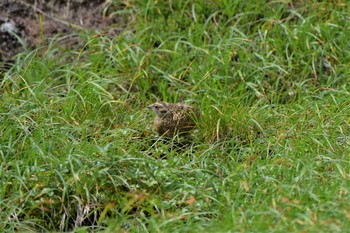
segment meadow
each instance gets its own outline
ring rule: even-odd
[[[116,12],[129,21],[128,26],[115,38],[99,32],[94,33],[79,31],[80,43],[74,48],[67,49],[57,45],[60,37],[52,38],[47,46],[19,54],[10,69],[0,73],[0,232],[7,232],[225,232],[349,232],[350,223],[350,104],[350,6],[344,1],[273,1],[225,0],[129,1],[108,1],[106,12],[112,13],[113,7],[120,6]],[[184,142],[182,137],[167,139],[156,134],[151,126],[154,116],[146,107],[155,101],[180,102],[195,105],[200,109],[201,115],[191,139]]]

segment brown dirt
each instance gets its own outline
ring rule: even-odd
[[[104,15],[104,11],[110,2],[109,0],[0,0],[0,62],[11,61],[16,54],[22,51],[24,45],[34,48],[46,44],[49,38],[58,35],[68,35],[80,30],[92,30],[107,33],[111,36],[119,34],[125,26],[125,21],[119,14]],[[73,43],[65,41],[66,44],[71,44]],[[114,8],[109,10],[118,10]]]

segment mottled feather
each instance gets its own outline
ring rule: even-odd
[[[163,135],[167,137],[172,137],[178,134],[186,134],[190,132],[195,126],[195,119],[198,119],[200,116],[200,111],[193,106],[186,104],[176,103],[178,104],[172,104],[161,102],[157,102],[147,107],[157,114],[154,120],[154,127],[155,131],[157,131],[159,135]]]

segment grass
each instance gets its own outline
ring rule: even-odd
[[[0,74],[0,125],[0,182],[0,232],[70,231],[79,232],[101,231],[111,232],[346,232],[349,227],[350,214],[349,210],[350,134],[349,76],[350,72],[348,4],[342,1],[142,1],[124,1],[121,14],[134,19],[117,38],[81,33],[82,42],[76,49],[64,50],[53,39],[47,47],[18,55],[11,69]],[[156,100],[191,103],[200,108],[202,115],[192,141],[186,144],[161,138],[152,131],[152,115],[145,107]]]

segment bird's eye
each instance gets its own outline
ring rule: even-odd
[[[155,106],[156,109],[161,108],[159,106]]]

